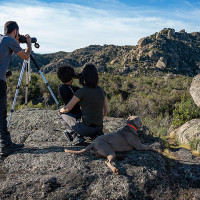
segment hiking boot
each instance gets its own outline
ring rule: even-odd
[[[1,152],[0,154],[0,163],[3,162],[4,158]]]
[[[85,141],[85,139],[84,138],[80,136],[77,136],[73,139],[72,144],[72,145],[76,146],[74,145],[79,145]]]
[[[12,142],[11,144],[5,146],[2,150],[1,156],[5,156],[9,155],[9,154],[21,149],[24,147],[24,144],[16,144]]]
[[[11,145],[8,145],[9,148],[15,151],[18,150],[22,149],[24,146],[24,144],[17,144],[12,142]]]

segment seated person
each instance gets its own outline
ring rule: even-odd
[[[79,88],[80,87],[72,86],[73,78],[75,78],[76,77],[74,69],[70,66],[72,65],[64,65],[66,66],[59,67],[57,71],[57,75],[59,79],[63,82],[58,88],[60,96],[64,103],[64,105],[67,105],[72,98],[74,94]],[[73,109],[69,112],[67,113],[61,114],[61,122],[64,126],[66,130],[65,131],[64,133],[69,141],[71,142],[72,138],[70,133],[74,131],[72,129],[71,127],[76,124],[77,121],[81,119],[81,112],[79,104],[76,104]]]
[[[87,64],[84,68],[81,74],[80,78],[80,82],[83,86],[83,88],[78,89],[74,94],[73,98],[70,101],[70,102],[61,109],[60,108],[60,113],[68,113],[79,103],[81,107],[82,115],[82,122],[78,122],[75,124],[71,126],[74,131],[72,145],[76,145],[80,144],[85,140],[84,136],[92,138],[94,138],[98,136],[103,134],[102,129],[103,131],[103,116],[107,115],[109,111],[109,108],[107,98],[104,89],[99,86],[98,85],[98,73],[96,67],[92,64]]]

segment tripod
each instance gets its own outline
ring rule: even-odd
[[[7,126],[8,129],[11,121],[12,115],[13,114],[16,101],[20,86],[22,78],[25,68],[26,66],[26,86],[25,103],[25,110],[27,113],[27,106],[28,84],[28,71],[30,72],[30,67],[29,68],[28,70],[28,67],[29,65],[30,66],[30,63],[28,65],[25,59],[23,62],[21,71],[17,86],[17,87],[14,99],[11,110],[11,112]],[[32,55],[31,54],[29,59],[31,59],[35,65],[35,67],[36,67],[38,71],[41,75],[44,81],[52,96],[58,107],[59,109],[60,107],[60,105],[58,101],[50,87],[42,72],[39,67],[37,63]],[[30,73],[29,74],[29,81],[30,79]]]

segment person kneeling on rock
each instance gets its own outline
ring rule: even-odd
[[[73,79],[77,77],[76,76],[74,69],[70,64],[63,66],[58,68],[57,73],[58,78],[64,83],[60,85],[58,89],[62,100],[63,100],[65,106],[67,105],[72,98],[75,92],[81,88],[74,86],[72,86]],[[81,118],[81,112],[79,104],[76,104],[72,110],[70,112],[66,113],[60,113],[61,115],[61,122],[65,129],[64,133],[70,143],[73,139],[72,136],[74,132],[72,128]]]
[[[74,124],[70,124],[73,131],[73,135],[71,135],[72,139],[72,145],[77,145],[82,143],[86,139],[83,137],[89,137],[93,139],[98,136],[103,134],[103,117],[107,115],[109,111],[108,101],[104,89],[98,86],[98,73],[95,65],[91,64],[86,64],[80,76],[80,84],[83,85],[83,88],[78,89],[74,94],[72,98],[67,105],[64,106],[60,111],[61,115],[68,113],[70,113],[73,108],[79,103],[81,108],[82,114],[82,122],[78,122]]]

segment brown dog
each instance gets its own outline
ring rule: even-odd
[[[127,123],[122,129],[115,132],[104,135],[98,137],[89,145],[84,149],[80,151],[76,151],[65,149],[65,152],[71,153],[80,154],[89,150],[96,154],[107,158],[106,164],[110,167],[113,172],[119,174],[118,169],[111,164],[111,160],[112,162],[114,160],[116,156],[115,152],[124,152],[132,150],[134,148],[137,150],[149,150],[157,152],[157,151],[150,147],[146,145],[142,144],[137,134],[137,129],[141,128],[142,124],[141,118],[137,116],[132,116],[128,118]]]

